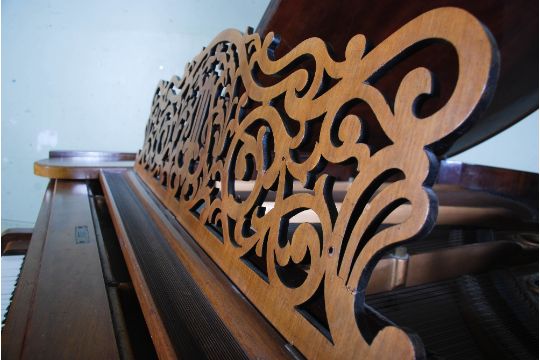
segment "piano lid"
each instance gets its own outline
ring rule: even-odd
[[[272,0],[269,5],[256,30],[263,38],[269,31],[279,34],[282,40],[276,52],[276,58],[286,53],[306,38],[319,37],[328,42],[336,54],[343,54],[348,40],[355,34],[364,34],[373,47],[391,34],[404,23],[431,9],[447,6],[463,8],[475,16],[490,30],[496,41],[500,52],[500,74],[494,98],[483,117],[474,122],[471,128],[453,143],[449,142],[446,146],[435,150],[439,156],[448,157],[461,152],[499,133],[538,108],[538,2],[533,0],[488,0],[484,1],[444,0],[406,2],[396,2],[391,0],[371,1],[346,0],[329,1],[298,0],[294,1]],[[433,71],[438,80],[439,96],[425,99],[422,110],[426,115],[438,110],[452,94],[457,77],[457,63],[454,50],[447,44],[431,44],[425,48],[419,49],[395,66],[390,74],[374,81],[375,85],[391,100],[404,74],[415,67],[424,66]]]

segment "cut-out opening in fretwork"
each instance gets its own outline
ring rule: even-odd
[[[237,171],[239,170],[236,175],[237,175],[236,178],[240,180],[245,180],[243,181],[250,180],[256,178],[257,173],[255,165],[255,158],[253,154],[249,153],[248,152],[242,162],[243,166],[243,172],[238,166],[238,162],[237,165]]]
[[[305,252],[303,259],[296,264],[291,258],[285,266],[280,265],[275,261],[275,266],[276,272],[283,284],[291,288],[296,288],[302,285],[306,279],[310,270],[312,256],[318,257],[321,254],[311,254],[309,250]],[[278,239],[278,246],[282,247],[291,246],[292,244],[292,239],[293,235],[300,225],[300,223],[289,223],[289,221],[284,219],[281,224]],[[319,234],[319,242],[320,240],[321,224],[310,224],[316,229]]]
[[[387,227],[387,225],[383,225],[383,221],[393,212],[402,205],[411,203],[408,200],[403,198],[397,198],[385,206],[380,213],[376,215],[372,222],[368,225],[364,231],[356,248],[354,254],[352,258],[351,264],[355,264],[356,260],[357,260],[362,249],[363,249],[370,239],[374,237],[379,232]],[[352,265],[349,273],[347,278],[351,275],[352,269]]]
[[[219,181],[220,180],[210,180],[207,185],[207,186],[210,190],[211,188],[209,196],[211,202],[212,202],[217,199],[221,200],[222,198],[221,187],[217,185]],[[219,176],[216,177],[219,179]]]
[[[252,236],[256,233],[252,226],[251,217],[252,213],[248,214],[242,223],[242,227],[241,234],[244,238],[247,238]]]
[[[170,178],[169,184],[169,188],[173,189],[176,188],[177,184],[176,185],[177,174],[174,172],[172,172]]]
[[[355,205],[348,222],[343,237],[343,241],[341,245],[341,250],[339,256],[339,269],[341,269],[342,261],[354,228],[357,223],[358,222],[367,206],[382,188],[392,181],[398,181],[404,178],[403,172],[399,169],[392,168],[384,171],[373,179],[369,185],[364,190],[360,196],[356,201]],[[359,244],[355,251],[356,254],[362,249]],[[369,240],[372,237],[370,236],[365,239],[365,241]],[[384,220],[388,214],[385,214],[384,218],[380,220]],[[375,219],[369,226],[368,227],[375,223]],[[379,214],[377,214],[376,219],[379,219]],[[366,229],[361,233],[365,234]],[[378,229],[378,224],[377,226],[374,230]],[[392,208],[393,211],[396,208]]]
[[[180,95],[180,94],[182,91],[182,89],[178,87],[173,84],[171,84],[170,88],[172,92],[173,95]]]
[[[184,155],[181,151],[179,152],[178,153],[176,159],[176,163],[179,169],[182,169],[184,164]]]
[[[245,48],[246,52],[247,61],[250,62],[253,55],[254,54],[255,54],[257,49],[253,41],[249,41],[251,42],[245,44]]]
[[[205,207],[205,202],[202,200],[200,200],[190,209],[191,213],[198,218],[199,218],[201,214]]]
[[[189,163],[188,170],[190,174],[194,174],[196,169],[197,169],[199,165],[199,161],[196,159],[191,159]]]
[[[194,188],[192,184],[188,184],[187,190],[184,195],[184,199],[185,201],[189,201],[194,192]]]
[[[370,150],[370,154],[373,155],[380,150],[388,146],[392,145],[392,141],[386,134],[382,128],[379,121],[369,104],[362,100],[358,99],[354,99],[343,104],[337,112],[334,122],[331,129],[330,138],[335,147],[343,145],[343,141],[340,137],[340,130],[345,132],[349,129],[340,129],[344,119],[350,114],[358,118],[360,132],[356,141],[357,143],[361,142],[367,144]]]
[[[214,236],[214,237],[222,243],[224,242],[223,237],[223,228],[221,222],[221,220],[218,220],[215,224],[210,222],[206,222],[205,226]]]
[[[303,54],[288,64],[277,72],[270,75],[263,72],[258,63],[253,64],[251,75],[254,82],[263,87],[270,87],[280,82],[281,80],[290,76],[297,71],[303,71],[307,77],[304,87],[295,89],[295,95],[298,97],[303,97],[313,85],[314,72],[316,65],[315,60],[311,54]]]
[[[252,142],[251,146],[246,147],[246,150],[249,151],[252,162],[252,168],[250,168],[251,172],[245,176],[242,176],[243,180],[253,180],[257,178],[258,173],[258,169],[265,171],[271,166],[274,158],[274,137],[268,122],[263,119],[257,119],[250,124],[245,130],[244,137],[249,137]],[[239,146],[245,146],[243,142],[239,142]],[[256,156],[261,160],[255,161]]]
[[[304,127],[303,131],[301,130],[301,126],[299,123],[298,129],[294,129],[295,131],[294,136],[300,135],[302,138],[299,144],[295,147],[290,149],[289,153],[292,160],[298,163],[302,163],[311,156],[317,144],[320,140],[319,137],[321,124],[326,114],[323,114],[315,118],[308,120],[304,122]],[[291,135],[290,131],[288,135]],[[301,131],[303,133],[298,133]]]
[[[165,188],[166,188],[168,184],[167,185],[168,175],[166,171],[163,171],[160,177],[161,181],[161,186]]]
[[[325,279],[323,278],[315,293],[305,302],[299,305],[295,306],[295,309],[314,326],[333,344],[333,340],[329,328],[326,310],[326,305],[324,297],[324,287]]]
[[[355,312],[356,321],[359,329],[363,337],[368,343],[372,343],[377,334],[384,328],[388,326],[395,326],[395,324],[390,320],[386,318],[374,309],[368,305],[364,303],[364,297],[360,293],[356,295],[355,304],[355,308],[358,308]],[[362,304],[361,309],[357,306],[361,302]]]
[[[238,50],[237,46],[233,43],[229,42],[227,42],[227,51],[226,51],[228,55],[232,55],[232,59],[234,60],[235,68],[238,68],[240,64],[239,53],[238,55]]]
[[[369,83],[377,88],[386,98],[392,109],[395,108],[396,95],[403,78],[413,70],[422,67],[428,69],[433,75],[433,89],[432,94],[426,95],[422,95],[422,99],[412,104],[413,108],[411,110],[417,117],[424,118],[440,110],[448,101],[454,90],[457,81],[459,68],[458,63],[458,56],[454,46],[443,40],[435,40],[431,39],[417,43],[412,47],[401,53],[399,57],[390,62],[367,80]],[[445,61],[430,61],[436,52],[438,59],[445,59]],[[391,68],[391,72],[386,70]]]
[[[323,73],[322,77],[321,82],[317,91],[317,92],[313,98],[314,100],[318,98],[324,94],[339,82],[341,80],[332,77],[328,74],[326,70],[323,70]]]
[[[252,247],[247,253],[239,258],[251,269],[262,279],[266,282],[269,282],[268,278],[266,254],[267,250],[267,239],[265,236],[262,246],[262,256],[258,256],[256,252],[256,247]]]
[[[293,138],[297,135],[300,128],[300,124],[297,120],[290,117],[288,113],[285,108],[285,93],[283,93],[271,100],[270,104],[279,114],[283,124],[286,130],[288,135]]]
[[[303,265],[293,263],[292,259],[286,266],[281,266],[276,263],[275,265],[276,271],[282,283],[288,287],[292,288],[296,288],[302,285],[305,281],[308,275],[305,269],[306,266],[309,267],[309,265]],[[309,263],[310,259],[309,252],[307,252],[305,258],[305,262]]]
[[[182,131],[184,128],[184,122],[178,121],[177,122],[177,128],[175,128],[175,132],[174,132],[171,134],[172,138],[171,143],[172,141],[172,149],[177,149],[178,147],[179,142],[181,141]]]
[[[242,150],[243,145],[242,141],[238,141],[236,146],[231,157],[228,172],[228,193],[233,197],[236,202],[241,202],[241,197],[237,196],[235,191],[237,179],[237,175],[239,175],[239,181],[244,177],[246,170],[250,165],[251,160],[245,158],[239,159],[241,148]],[[244,172],[236,165],[242,164],[244,168]]]
[[[240,107],[238,111],[238,117],[237,119],[239,124],[243,122],[253,110],[257,109],[263,104],[248,97],[245,97],[245,103],[240,103],[239,105]]]
[[[228,215],[227,217],[227,223],[229,239],[228,239],[232,245],[236,247],[240,247],[235,238],[235,233],[236,221],[230,217]]]
[[[222,75],[224,68],[223,64],[217,61],[213,62],[210,68],[213,73],[214,76],[219,77]]]
[[[178,201],[180,200],[181,196],[181,192],[182,188],[180,183],[176,184],[176,187],[174,191],[174,198]]]
[[[322,174],[326,174],[333,177],[337,181],[345,182],[349,182],[357,176],[358,172],[358,163],[354,157],[343,162],[337,164],[328,162],[324,163],[324,166],[317,178]]]

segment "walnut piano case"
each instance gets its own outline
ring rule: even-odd
[[[108,167],[96,160],[85,167],[56,161],[36,163],[36,173],[53,178],[32,238],[22,276],[3,334],[3,354],[11,358],[76,353],[75,347],[56,344],[72,325],[92,315],[80,312],[76,319],[61,311],[74,296],[93,296],[89,310],[99,312],[99,339],[77,339],[76,346],[94,345],[93,355],[128,358],[153,355],[162,358],[363,358],[378,359],[413,358],[538,357],[537,315],[538,209],[538,174],[439,161],[457,138],[489,107],[499,75],[499,51],[494,37],[476,17],[457,7],[443,7],[425,11],[403,23],[373,48],[362,33],[349,38],[342,53],[332,54],[324,39],[309,37],[278,56],[280,39],[277,35],[227,30],[221,33],[187,66],[184,76],[161,82],[155,92],[143,144],[132,167],[115,163]],[[375,84],[415,50],[438,42],[453,48],[457,70],[453,89],[442,105],[426,112],[425,99],[436,96],[436,75],[419,65],[400,77],[391,100]],[[63,317],[64,326],[52,331],[45,315],[47,310]],[[62,280],[58,294],[48,292],[53,277]],[[105,159],[112,162],[129,159],[119,155]],[[55,250],[62,260],[49,265]],[[81,278],[68,280],[68,272],[80,274]]]

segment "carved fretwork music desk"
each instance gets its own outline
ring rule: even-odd
[[[285,51],[279,49],[280,37],[263,29],[271,18],[291,4],[273,1],[257,33],[224,30],[187,66],[183,77],[160,82],[154,96],[142,148],[137,154],[58,152],[35,164],[36,174],[51,178],[2,335],[2,354],[7,358],[134,358],[304,358],[315,359],[494,358],[534,358],[538,356],[538,174],[441,161],[490,106],[501,71],[501,52],[489,29],[468,11],[453,6],[425,10],[396,27],[372,47],[366,33],[348,37],[344,48],[331,50],[322,38],[308,37],[292,47],[283,36]],[[400,74],[392,88],[384,79],[416,52],[438,43],[452,49],[453,85],[434,106],[430,99],[437,97],[436,75],[422,64]]]

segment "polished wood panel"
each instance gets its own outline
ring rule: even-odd
[[[9,359],[20,359],[22,355],[26,331],[31,317],[31,313],[40,271],[42,254],[48,227],[53,195],[56,181],[52,180],[49,184],[45,193],[44,197],[34,229],[29,247],[19,279],[2,333],[1,339],[2,343],[1,349],[2,357]]]
[[[14,297],[12,308],[8,314],[5,332],[2,337],[7,339],[7,344],[3,343],[2,352],[6,358],[39,359],[94,359],[98,358],[111,359],[119,358],[113,329],[88,200],[88,190],[84,183],[60,181],[52,181],[55,190],[49,189],[48,195],[50,200],[44,202],[45,206],[36,225],[31,244]]]
[[[114,168],[119,169],[132,168],[136,153],[115,152],[93,151],[56,150],[49,152],[49,158],[40,160],[34,163],[34,174],[40,176],[57,179],[69,179],[73,180],[98,179],[100,169],[105,168],[111,169]]]
[[[537,221],[538,215],[539,173],[535,173],[478,165],[449,161],[442,161],[440,168],[437,183],[443,185],[458,185],[465,189],[475,191],[481,191],[499,195],[528,206],[535,215]]]
[[[135,255],[120,214],[109,186],[102,175],[100,175],[100,182],[107,201],[107,206],[111,215],[121,249],[141,307],[143,313],[157,353],[160,359],[175,359],[177,357],[157,308]]]
[[[42,255],[39,277],[33,301],[31,316],[26,333],[26,340],[21,357],[29,359],[71,359],[75,357],[81,359],[94,359],[98,358],[109,359],[119,358],[108,303],[88,200],[88,191],[85,184],[62,181],[58,181],[56,185],[47,234]]]
[[[133,161],[127,160],[114,160],[98,158],[60,157],[53,157],[55,158],[44,159],[34,162],[34,174],[40,176],[56,179],[70,179],[74,180],[93,179],[99,179],[99,171],[104,168],[131,168],[133,165]]]
[[[137,153],[121,152],[97,151],[64,150],[51,150],[49,153],[49,158],[70,158],[89,159],[105,161],[134,161]]]
[[[7,255],[21,255],[27,252],[32,235],[33,229],[31,228],[11,228],[3,232],[1,238],[1,252],[2,256]]]
[[[135,167],[138,174],[199,244],[286,339],[308,358],[410,358],[423,356],[423,347],[415,335],[395,326],[387,326],[372,339],[365,338],[361,329],[366,317],[363,306],[367,281],[376,262],[385,250],[401,242],[423,236],[434,226],[437,210],[435,194],[430,188],[436,178],[437,160],[432,153],[452,139],[488,105],[497,76],[498,53],[487,30],[471,14],[456,8],[440,8],[422,14],[394,30],[376,47],[369,52],[364,35],[356,35],[349,40],[339,60],[331,57],[324,42],[317,38],[307,39],[278,59],[274,58],[278,39],[269,33],[263,40],[256,34],[243,34],[231,30],[223,32],[187,67],[185,77],[161,83],[155,94],[143,149],[138,155]],[[435,113],[424,116],[418,111],[423,94],[432,94],[434,78],[423,66],[409,71],[400,82],[393,104],[388,104],[383,93],[372,85],[372,79],[388,73],[396,62],[407,58],[410,50],[439,39],[450,45],[455,52],[459,66],[452,94]],[[367,122],[349,111],[357,104],[368,104],[382,133],[388,140],[383,146],[366,143]],[[335,205],[332,196],[334,176],[326,170],[328,164],[349,167],[352,178],[340,208]],[[308,210],[317,214],[319,227],[303,222],[297,227],[290,226],[291,218]],[[238,197],[234,188],[236,180],[254,180],[254,186],[246,200]],[[392,226],[378,228],[388,215],[407,204],[410,211]],[[323,299],[324,319],[312,316],[309,307],[317,296]],[[300,281],[289,283],[285,274],[299,265],[306,269]],[[264,208],[265,197],[271,192],[275,193],[273,209]],[[309,192],[293,192],[293,181],[299,181]],[[312,60],[312,67],[301,66],[307,58]],[[306,143],[313,145],[305,156]]]

